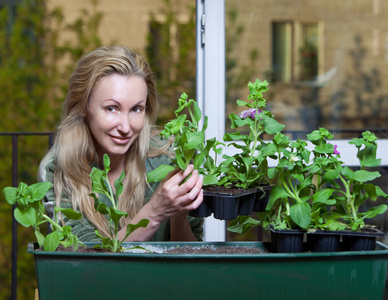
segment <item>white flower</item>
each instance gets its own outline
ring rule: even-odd
[[[295,162],[299,161],[300,159],[300,158],[293,154],[291,154],[290,157],[289,161],[294,163]]]

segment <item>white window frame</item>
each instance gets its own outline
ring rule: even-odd
[[[196,15],[197,13],[197,32],[196,36],[197,42],[197,59],[196,66],[197,87],[196,94],[198,103],[204,115],[208,115],[208,127],[206,131],[206,140],[215,137],[221,141],[225,130],[225,122],[224,118],[225,112],[225,19],[224,0],[219,1],[209,0],[197,0]],[[204,230],[204,241],[225,241],[225,221],[221,220],[217,220],[211,216],[205,219]]]
[[[207,115],[209,124],[206,133],[206,139],[214,137],[221,141],[225,131],[225,26],[225,0],[196,0],[197,30],[196,38],[197,42],[197,63],[196,61],[197,77],[196,90],[198,104],[204,115]],[[217,220],[212,217],[205,218],[205,229],[204,241],[225,241],[226,234],[225,221]],[[349,166],[360,166],[356,157],[356,148],[352,145],[348,144],[348,140],[332,140],[331,143],[338,145],[338,149],[341,153],[341,158],[344,163]],[[388,139],[382,139],[377,141],[378,145],[377,157],[382,159],[382,166],[388,166]],[[229,155],[233,155],[232,149],[227,147],[224,152]],[[270,166],[275,165],[271,161]]]

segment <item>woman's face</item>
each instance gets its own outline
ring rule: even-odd
[[[97,153],[101,158],[106,152],[111,159],[120,156],[124,156],[132,144],[138,137],[143,127],[144,123],[147,95],[148,91],[144,79],[136,76],[125,76],[116,74],[112,74],[101,78],[90,97],[88,105],[88,125],[95,140]]]

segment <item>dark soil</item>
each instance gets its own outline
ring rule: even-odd
[[[227,246],[221,247],[214,249],[209,247],[195,248],[188,246],[185,246],[181,247],[166,251],[165,253],[178,254],[245,254],[262,253],[266,253],[266,252],[260,249],[248,247],[235,247]]]
[[[260,249],[248,247],[236,247],[226,246],[215,248],[207,247],[209,246],[199,248],[197,247],[184,246],[182,247],[178,247],[171,250],[168,250],[163,253],[168,254],[241,254],[268,253]],[[99,249],[88,247],[78,247],[76,253],[113,253],[103,249]],[[72,247],[66,248],[60,244],[56,251],[61,252],[74,252]]]
[[[246,190],[232,185],[230,188],[227,188],[223,186],[213,185],[209,185],[211,186],[205,186],[204,185],[203,190],[211,192],[228,193],[237,193],[245,191]]]

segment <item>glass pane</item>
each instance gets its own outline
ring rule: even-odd
[[[177,107],[177,101],[180,95],[184,92],[188,94],[190,98],[196,99],[195,91],[196,75],[196,47],[195,32],[196,28],[195,17],[195,10],[194,6],[187,6],[183,9],[176,3],[165,2],[165,6],[155,15],[151,14],[151,19],[149,23],[148,41],[146,57],[157,77],[160,108],[158,115],[157,124],[161,126],[171,119],[175,117],[174,111]]]
[[[286,130],[294,134],[292,138],[305,138],[305,133],[321,127],[326,127],[334,133],[336,139],[347,139],[358,135],[366,129],[373,131],[381,138],[387,138],[388,100],[388,85],[384,83],[388,75],[388,2],[376,0],[349,0],[335,1],[319,0],[306,2],[301,0],[258,0],[248,6],[246,1],[225,0],[226,26],[226,131],[230,131],[228,113],[240,111],[235,103],[237,99],[245,100],[248,94],[247,83],[258,78],[269,82],[269,90],[265,95],[267,107],[276,117],[278,121],[286,125]]]

